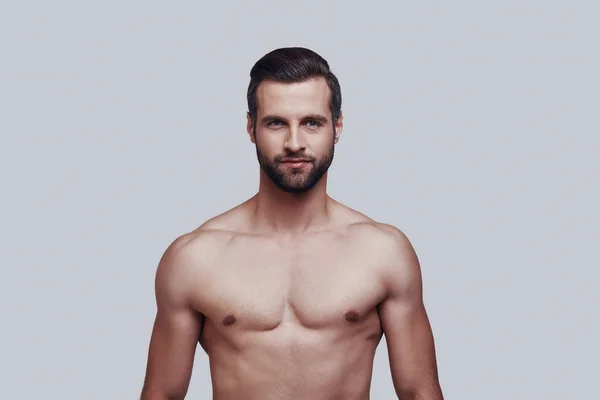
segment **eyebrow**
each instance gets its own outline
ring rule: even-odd
[[[302,119],[303,121],[308,120],[313,120],[318,121],[322,123],[326,123],[328,122],[328,118],[322,115],[318,114],[311,114],[304,116]],[[261,123],[265,123],[270,121],[277,120],[286,121],[286,118],[276,115],[267,115],[260,119]]]

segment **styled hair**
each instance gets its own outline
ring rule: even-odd
[[[257,90],[261,82],[265,80],[270,80],[283,83],[295,83],[304,82],[313,78],[324,77],[330,90],[330,99],[329,104],[334,124],[340,116],[342,100],[340,85],[337,78],[332,72],[327,61],[318,54],[310,49],[299,47],[286,47],[271,51],[258,60],[251,70],[250,75],[250,81],[247,94],[248,111],[253,122],[256,122],[257,114]]]

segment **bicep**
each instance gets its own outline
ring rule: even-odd
[[[154,324],[150,344],[145,386],[149,390],[159,392],[163,394],[172,394],[174,397],[184,395],[187,390],[191,376],[194,358],[202,323],[201,315],[189,308],[182,308],[176,309],[159,307]]]
[[[441,399],[441,390],[439,386],[433,335],[428,316],[423,301],[423,292],[421,270],[417,256],[409,240],[400,232],[395,232],[395,244],[388,260],[385,275],[388,291],[388,297],[379,305],[379,310],[382,327],[385,335],[393,381],[395,387],[398,394],[402,394],[401,398],[414,398],[416,394],[425,395],[427,399]]]
[[[437,386],[437,369],[432,331],[426,311],[422,302],[417,299],[411,301],[403,299],[388,299],[380,306],[380,316],[386,340],[391,371],[395,388],[398,393],[406,392],[410,393],[425,390],[429,387],[434,391]]]
[[[184,397],[190,382],[195,353],[200,335],[203,320],[202,315],[191,306],[189,301],[190,285],[190,273],[188,269],[190,262],[182,251],[177,251],[173,244],[166,252],[157,268],[155,289],[156,293],[157,311],[151,335],[146,374],[143,391],[180,398]]]

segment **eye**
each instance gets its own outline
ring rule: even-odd
[[[322,125],[319,121],[311,120],[310,120],[306,122],[306,123],[309,127],[314,128],[320,127]]]
[[[281,126],[282,122],[283,121],[277,120],[273,120],[266,124],[270,127],[276,127]]]

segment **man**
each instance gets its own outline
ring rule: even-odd
[[[326,193],[327,172],[342,131],[341,94],[339,83],[325,59],[305,48],[281,48],[266,55],[253,66],[248,93],[248,114],[247,131],[256,150],[261,171],[258,193],[240,205],[203,223],[199,228],[174,240],[161,258],[156,275],[157,314],[150,343],[142,400],[184,399],[187,391],[198,341],[209,356],[214,400],[333,400],[368,400],[375,349],[385,333],[394,387],[399,399],[442,400],[437,371],[433,337],[422,299],[422,283],[418,259],[407,237],[394,226],[378,223],[330,198]]]

